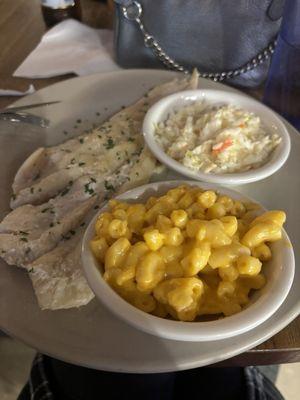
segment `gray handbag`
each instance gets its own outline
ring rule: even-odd
[[[164,66],[177,71],[188,72],[197,67],[202,77],[220,81],[239,86],[254,87],[260,85],[266,77],[268,70],[270,59],[276,44],[276,38],[280,26],[284,0],[130,0],[116,0],[115,35],[116,61],[124,68],[160,68]]]

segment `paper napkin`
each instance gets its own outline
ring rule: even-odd
[[[0,96],[24,96],[28,94],[31,94],[35,92],[35,89],[33,85],[29,85],[29,86],[28,90],[24,91],[13,90],[9,89],[0,89]]]
[[[45,33],[37,47],[29,55],[14,73],[14,76],[32,78],[46,78],[70,73],[74,73],[78,75],[86,75],[98,72],[105,72],[121,69],[113,60],[113,31],[104,29],[93,29],[73,19],[69,19],[60,23]]]

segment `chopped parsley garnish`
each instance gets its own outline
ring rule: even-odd
[[[104,186],[105,184],[105,189],[111,191],[115,191],[115,190],[114,186],[107,181],[105,180]]]
[[[84,143],[84,139],[82,138],[80,138],[79,141],[82,145]]]
[[[34,192],[34,188],[32,186],[30,189],[30,193],[33,194]]]
[[[65,196],[70,190],[72,185],[73,185],[73,181],[71,179],[68,183],[68,187],[67,185],[66,187],[60,194],[61,196]]]
[[[92,180],[90,181],[96,183],[97,182],[95,178],[91,177],[90,179]]]
[[[64,196],[69,192],[70,188],[68,187],[66,187],[61,193],[61,194],[59,195]]]
[[[63,234],[62,233],[61,238],[64,240],[69,240],[71,237]]]
[[[28,271],[29,273],[33,273],[34,272],[34,268],[30,268]]]
[[[21,237],[20,240],[26,242],[28,242],[28,239],[25,237]]]
[[[14,200],[16,199],[16,194],[14,192],[11,197],[13,201]]]
[[[64,130],[63,133],[64,135],[68,135],[68,132]]]
[[[49,209],[50,211],[50,207],[46,208],[42,210],[41,209],[41,213],[44,213],[48,211]]]
[[[93,182],[90,182],[84,185],[84,189],[85,193],[87,193],[91,195],[95,194],[94,193],[94,189],[90,188],[90,187],[89,185]]]
[[[18,232],[22,235],[28,235],[29,233],[25,231],[21,231],[21,230]]]
[[[136,140],[134,138],[130,137],[128,139],[129,142],[134,142]]]
[[[83,222],[79,225],[82,227],[85,226],[85,222]]]
[[[50,229],[52,227],[54,227],[54,223],[52,221],[49,225]]]
[[[81,123],[83,121],[81,119],[77,119],[76,121],[77,123]]]
[[[99,205],[97,205],[93,208],[96,210],[99,209]]]
[[[72,158],[70,162],[71,164],[75,164],[75,160],[76,162],[75,158]]]
[[[32,248],[27,248],[25,252],[26,255],[30,253],[31,249]]]
[[[79,164],[78,164],[80,167],[86,164],[85,162],[79,162]]]
[[[108,138],[107,142],[104,146],[107,148],[105,149],[110,149],[114,147],[115,145],[115,144],[112,138]]]
[[[38,192],[42,192],[42,189],[40,188],[39,187]]]
[[[96,112],[96,115],[99,116],[101,115],[100,112]]]
[[[75,235],[76,232],[74,230],[70,230],[70,234],[73,235]]]
[[[97,134],[98,138],[102,139],[102,137],[99,133],[98,136]]]

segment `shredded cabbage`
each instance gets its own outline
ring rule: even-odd
[[[259,117],[253,113],[231,105],[209,105],[204,101],[197,101],[170,113],[165,121],[160,123],[156,126],[155,135],[157,141],[169,156],[191,169],[208,173],[232,173],[245,171],[259,167],[267,162],[271,154],[281,141],[281,137],[276,133],[267,132]]]

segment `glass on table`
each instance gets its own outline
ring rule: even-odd
[[[81,19],[81,13],[80,0],[41,0],[42,12],[45,22],[48,27],[51,27],[56,24],[66,19],[71,18],[76,19],[80,21]]]

